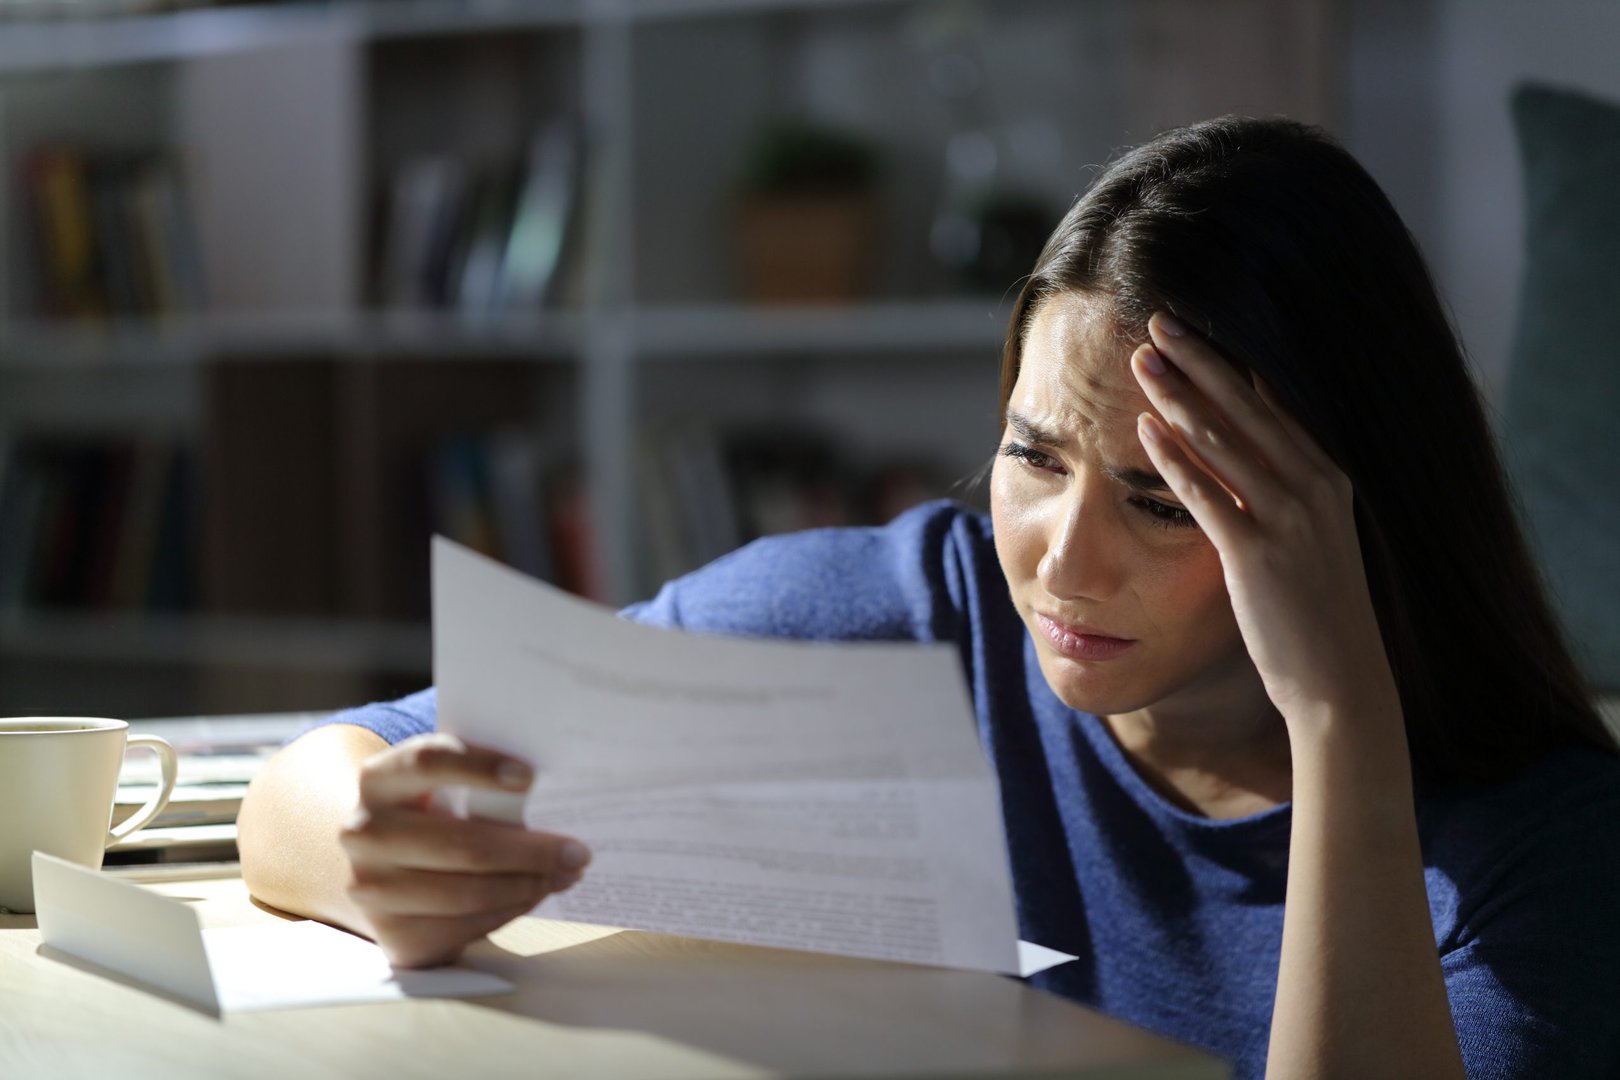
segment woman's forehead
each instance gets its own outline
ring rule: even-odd
[[[1130,370],[1129,359],[1136,345],[1121,335],[1104,301],[1089,294],[1061,293],[1042,302],[1030,320],[1023,345],[1018,378],[1008,408],[1046,428],[1090,439],[1108,433],[1126,433],[1134,440],[1136,416],[1151,406]]]

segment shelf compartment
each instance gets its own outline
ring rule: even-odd
[[[438,36],[578,26],[601,20],[652,21],[776,11],[814,10],[899,5],[903,0],[478,0],[466,3],[447,3],[442,0],[353,0],[349,2],[261,4],[106,17],[0,18],[0,76],[57,70],[178,61],[269,48],[335,41],[361,42],[422,36]]]
[[[0,324],[0,369],[186,365],[238,356],[295,358],[305,356],[364,359],[382,355],[410,358],[532,358],[561,361],[574,357],[579,347],[580,317],[568,312],[534,312],[481,316],[435,311],[386,311],[365,313],[317,312],[223,314],[185,316],[159,322],[114,321],[96,325],[44,320],[19,320]]]
[[[428,625],[415,622],[236,616],[53,611],[49,612],[12,612],[0,617],[0,655],[13,659],[94,661],[108,663],[190,664],[200,667],[271,667],[303,670],[426,675],[431,667],[431,637]]]
[[[1011,306],[990,298],[866,303],[853,305],[761,307],[731,304],[701,305],[665,305],[637,309],[630,318],[636,353],[650,360],[688,359],[692,357],[812,353],[858,353],[934,350],[973,350],[998,348],[1003,338]]]
[[[482,0],[474,4],[449,5],[429,0],[376,0],[372,2],[321,4],[270,4],[188,10],[172,13],[122,17],[13,21],[0,19],[0,75],[131,64],[171,62],[264,49],[338,41],[361,42],[378,39],[578,25],[587,7],[579,0]]]

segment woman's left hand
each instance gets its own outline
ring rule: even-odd
[[[1261,384],[1253,386],[1208,343],[1162,312],[1149,320],[1152,343],[1139,346],[1131,358],[1132,370],[1159,415],[1140,414],[1137,432],[1154,465],[1218,550],[1238,626],[1271,700],[1295,734],[1297,724],[1324,721],[1341,712],[1398,711],[1399,703],[1368,588],[1354,517],[1352,485],[1343,472]]]

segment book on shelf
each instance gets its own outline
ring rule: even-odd
[[[575,471],[560,475],[548,496],[547,507],[551,517],[552,558],[555,566],[555,584],[586,599],[605,601],[606,591],[595,540],[595,527],[583,478]]]
[[[551,554],[553,540],[550,534],[545,504],[549,484],[547,467],[540,449],[527,433],[513,430],[498,430],[488,434],[484,440],[487,454],[489,500],[494,512],[494,532],[509,564],[538,580],[556,580],[556,569]]]
[[[598,599],[603,595],[581,486],[575,471],[562,454],[542,447],[529,431],[512,428],[498,428],[486,431],[452,433],[442,438],[429,450],[424,470],[430,530],[583,597]]]
[[[192,608],[195,598],[199,546],[200,494],[195,453],[180,453],[171,457],[156,537],[156,551],[152,563],[151,583],[147,591],[147,606],[155,611],[180,612]]]
[[[453,289],[450,293],[450,306],[470,314],[493,314],[500,310],[501,278],[516,196],[517,179],[509,167],[488,167],[478,174],[466,211],[465,226],[460,237],[460,248],[451,271],[454,277]]]
[[[379,302],[388,308],[423,309],[444,305],[443,284],[457,226],[456,213],[462,202],[467,170],[458,159],[428,155],[408,160],[396,171],[391,187],[379,273]]]
[[[865,463],[842,448],[831,433],[806,425],[720,426],[698,423],[675,426],[645,442],[641,448],[642,474],[649,478],[644,510],[650,571],[662,582],[696,568],[758,537],[820,527],[885,523],[906,508],[951,493],[952,481],[941,465],[924,460],[893,460],[878,464]]]
[[[735,486],[727,470],[721,434],[708,425],[691,425],[649,443],[645,450],[646,463],[642,474],[653,479],[657,495],[647,504],[647,524],[654,570],[659,581],[672,579],[741,545],[744,539]]]
[[[184,826],[226,824],[234,822],[247,789],[247,783],[236,784],[186,785],[176,787],[164,809],[153,821],[150,827],[158,828]],[[110,825],[116,827],[135,814],[152,794],[149,786],[133,785],[120,785],[115,798]]]
[[[48,316],[69,320],[96,320],[109,317],[150,318],[199,308],[203,302],[200,262],[181,173],[174,156],[160,150],[135,151],[55,144],[38,146],[26,159],[25,177],[42,309]]]
[[[123,493],[122,526],[120,540],[113,545],[111,577],[107,584],[108,605],[115,608],[137,608],[145,606],[161,541],[159,534],[173,476],[171,444],[164,440],[143,437],[135,441],[128,473],[128,481]]]
[[[199,607],[212,612],[260,615],[316,615],[333,613],[337,585],[333,521],[343,463],[339,458],[337,369],[333,362],[302,358],[262,360],[245,356],[203,367],[202,382],[205,421],[202,436],[208,495],[204,509]]]
[[[140,277],[145,281],[148,310],[160,313],[199,309],[205,301],[200,253],[178,167],[170,156],[146,156],[135,168],[129,194],[135,256]]]
[[[146,864],[224,862],[238,860],[237,831],[234,821],[225,823],[155,826],[143,828],[109,847],[104,858],[103,867],[117,867]]]
[[[41,286],[46,309],[53,316],[67,318],[99,315],[102,303],[97,280],[96,251],[90,211],[88,180],[82,156],[66,149],[40,149],[33,154],[27,165],[27,186],[30,195]]]
[[[568,121],[555,121],[537,134],[531,146],[503,257],[499,289],[502,306],[511,309],[537,309],[551,296],[575,214],[575,202],[580,180],[578,141],[574,126]]]
[[[199,519],[193,449],[177,439],[149,436],[123,438],[32,435],[8,438],[0,450],[6,466],[0,470],[0,609],[45,608],[179,610],[192,603],[194,592],[193,566]]]
[[[154,821],[110,850],[109,862],[234,859],[235,855],[235,821],[250,781],[285,740],[301,732],[322,713],[286,713],[233,716],[168,718],[131,721],[131,732],[160,735],[174,747],[178,758],[177,783],[170,800]],[[130,818],[147,801],[160,777],[156,757],[134,749],[127,754],[110,821],[115,826]]]
[[[388,176],[375,276],[376,301],[383,307],[444,309],[479,315],[538,310],[556,297],[558,279],[567,258],[581,176],[578,131],[573,120],[558,119],[544,126],[532,139],[522,161],[475,162],[439,154],[409,157]]]

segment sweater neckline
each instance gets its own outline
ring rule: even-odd
[[[1076,722],[1093,751],[1112,777],[1142,810],[1154,818],[1189,832],[1236,838],[1269,833],[1280,824],[1285,827],[1291,822],[1292,803],[1288,802],[1251,814],[1233,818],[1213,818],[1187,810],[1172,802],[1152,787],[1129,761],[1102,719],[1096,715],[1075,711]]]

